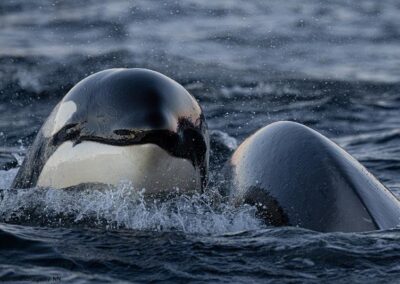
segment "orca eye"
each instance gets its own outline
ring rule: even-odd
[[[73,123],[66,125],[55,134],[52,139],[54,145],[57,145],[65,141],[70,140],[74,140],[78,138],[80,134],[81,129],[79,124],[77,123]]]

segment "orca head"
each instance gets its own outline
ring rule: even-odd
[[[138,187],[148,187],[147,189],[155,191],[160,190],[164,187],[176,187],[185,191],[192,189],[203,189],[207,181],[209,154],[209,139],[207,127],[201,108],[195,99],[181,85],[156,71],[136,69],[111,69],[99,72],[86,78],[73,87],[56,107],[42,128],[41,133],[45,141],[43,162],[36,180],[38,186],[62,188],[84,183],[108,183],[115,184],[119,180],[128,180]]]

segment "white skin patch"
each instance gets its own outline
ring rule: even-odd
[[[52,135],[56,134],[65,124],[72,116],[75,112],[76,112],[77,108],[76,104],[72,101],[68,101],[62,103],[59,108],[58,111],[55,116],[53,127],[51,134]]]
[[[192,191],[199,189],[201,183],[199,173],[189,160],[180,158],[173,157],[157,145],[153,144],[122,146],[115,146],[89,141],[85,141],[75,146],[70,140],[62,144],[48,160],[43,168],[38,180],[37,185],[43,187],[63,188],[76,185],[83,183],[100,183],[117,185],[121,182],[126,181],[131,182],[135,189],[140,190],[145,188],[147,193],[154,193],[164,191],[170,191],[176,188],[183,192]]]

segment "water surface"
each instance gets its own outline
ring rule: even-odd
[[[396,0],[374,1],[238,1],[97,1],[2,0],[0,4],[0,185],[2,191],[0,205],[1,224],[0,280],[107,283],[160,281],[181,282],[354,282],[397,282],[400,276],[400,229],[353,234],[335,233],[324,234],[296,228],[269,228],[257,220],[253,207],[234,208],[215,197],[220,169],[235,147],[258,128],[278,120],[298,121],[317,130],[332,139],[352,154],[398,196],[400,196],[399,172],[400,166],[400,20],[400,4]],[[18,166],[42,123],[58,100],[77,82],[90,74],[110,67],[139,67],[157,70],[180,82],[198,99],[203,108],[211,131],[212,145],[210,193],[189,197],[183,196],[167,202],[150,203],[126,184],[107,191],[74,191],[26,189],[17,192],[9,188]]]

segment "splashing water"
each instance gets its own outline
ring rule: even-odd
[[[116,186],[104,186],[100,187],[96,185],[82,186],[65,189],[44,188],[12,189],[11,185],[18,169],[12,169],[8,171],[0,171],[0,221],[20,224],[50,226],[78,226],[111,229],[123,229],[159,231],[178,231],[190,234],[216,235],[260,229],[264,227],[263,223],[255,216],[256,208],[248,205],[236,207],[228,202],[218,193],[219,183],[216,177],[211,177],[210,186],[205,193],[201,194],[173,196],[167,199],[150,199],[146,197],[145,190],[137,190],[128,182],[122,182]],[[214,166],[231,153],[237,146],[237,140],[222,131],[210,131],[213,147],[226,155],[216,155],[212,158],[219,161],[210,161]],[[20,150],[27,150],[23,147],[20,141]],[[17,163],[21,164],[23,157],[19,156],[21,160]]]
[[[8,188],[1,192],[2,198],[0,202],[0,218],[6,222],[34,224],[56,226],[75,225],[89,227],[101,227],[109,229],[124,228],[138,230],[173,231],[180,231],[191,234],[220,234],[237,232],[262,228],[262,224],[255,216],[256,211],[254,207],[246,206],[238,208],[226,202],[221,202],[222,197],[212,190],[203,194],[196,194],[192,196],[182,195],[165,200],[145,198],[145,190],[137,191],[128,183],[121,183],[117,186],[102,188],[92,187],[81,189],[47,189],[41,188],[21,189],[17,190]]]

